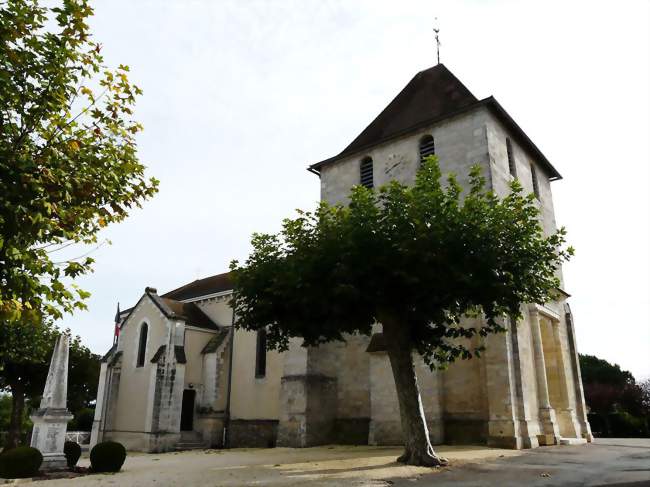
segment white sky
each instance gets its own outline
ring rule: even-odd
[[[131,307],[147,285],[156,286],[161,293],[200,277],[224,272],[232,258],[245,259],[253,231],[274,231],[295,208],[311,209],[319,198],[319,180],[304,167],[341,151],[417,72],[434,64],[433,17],[440,17],[443,62],[479,99],[493,94],[565,177],[552,185],[558,222],[566,227],[578,255],[565,267],[566,286],[575,316],[579,350],[619,364],[639,378],[650,375],[649,197],[650,65],[650,1],[605,2],[371,1],[278,1],[98,0],[92,26],[109,65],[130,64],[133,78],[144,90],[136,114],[146,127],[139,141],[141,159],[161,182],[160,193],[126,221],[104,232],[114,243],[95,252],[96,272],[80,281],[93,294],[88,309],[62,321],[99,354],[110,347],[116,302]]]

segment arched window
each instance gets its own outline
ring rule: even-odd
[[[139,339],[138,352],[136,366],[139,367],[143,367],[145,362],[147,339],[148,331],[148,327],[147,323],[143,323],[140,329],[140,335]]]
[[[536,168],[531,163],[531,174],[533,189],[535,196],[539,201],[540,197],[539,185],[537,177]]]
[[[374,187],[373,164],[373,160],[369,157],[365,157],[360,164],[360,183],[361,185],[371,189]]]
[[[266,329],[261,329],[257,331],[256,356],[255,377],[260,378],[265,377],[266,373]]]
[[[516,178],[517,177],[516,166],[512,144],[510,138],[506,138],[507,160],[508,158],[509,171],[512,176]]]
[[[420,162],[420,166],[426,157],[430,156],[435,154],[435,145],[434,138],[430,135],[426,135],[420,139],[419,150]]]

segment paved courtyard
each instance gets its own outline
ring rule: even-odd
[[[629,487],[650,486],[650,439],[603,439],[592,445],[548,447],[522,451],[491,449],[483,447],[438,447],[437,451],[452,460],[452,467],[434,471],[429,469],[400,466],[394,461],[400,450],[396,448],[363,446],[357,447],[336,446],[300,449],[252,449],[214,450],[159,454],[129,454],[122,472],[114,475],[95,475],[73,479],[47,481],[46,487],[65,486],[77,487],[94,486],[137,487],[198,486],[224,487],[243,486],[294,486],[307,484],[314,487],[335,486],[392,486],[396,487],[463,486],[590,486],[613,485]],[[88,465],[87,459],[82,459],[80,465]]]
[[[491,486],[505,487],[516,486],[552,486],[575,487],[581,486],[640,487],[650,486],[650,439],[609,439],[597,439],[595,443],[584,446],[558,446],[526,450],[524,454],[514,457],[507,457],[464,465],[457,468],[451,468],[436,474],[423,476],[415,482],[408,480],[401,480],[394,483],[394,487],[415,486],[419,487],[442,486],[466,487]]]

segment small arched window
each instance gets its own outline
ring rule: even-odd
[[[365,157],[360,164],[360,183],[361,185],[371,189],[374,187],[373,164],[373,160],[369,157]]]
[[[508,158],[509,171],[512,176],[516,178],[517,177],[516,166],[512,144],[510,138],[506,138],[507,160]]]
[[[435,155],[435,143],[434,138],[430,135],[426,135],[420,139],[419,147],[420,165],[423,163],[425,158],[432,155]]]
[[[138,351],[136,366],[139,367],[143,367],[145,359],[146,353],[147,338],[148,332],[148,327],[147,323],[143,323],[140,329],[140,334],[139,338]]]
[[[533,190],[536,198],[539,200],[540,198],[539,184],[537,176],[536,168],[531,163],[531,174]]]
[[[265,377],[266,373],[266,329],[261,329],[257,331],[256,355],[255,374],[255,378],[261,378]]]

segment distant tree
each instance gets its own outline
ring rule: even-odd
[[[478,166],[471,169],[469,191],[465,194],[452,175],[443,188],[438,161],[432,157],[424,163],[412,188],[394,181],[375,191],[357,185],[351,192],[349,206],[331,206],[323,202],[315,212],[299,212],[298,218],[285,220],[279,235],[255,234],[252,240],[253,251],[243,267],[233,261],[235,326],[250,330],[267,329],[267,346],[286,351],[290,338],[301,337],[305,346],[314,346],[334,340],[345,340],[345,334],[370,334],[374,323],[381,323],[397,391],[405,449],[398,461],[408,464],[434,466],[445,462],[432,449],[422,408],[412,354],[415,350],[432,368],[442,368],[459,358],[468,359],[482,351],[482,345],[472,346],[470,339],[504,330],[504,316],[519,316],[522,303],[544,303],[554,298],[558,268],[572,251],[564,248],[564,229],[546,237],[538,222],[538,212],[533,195],[524,196],[517,180],[512,183],[510,195],[500,199],[486,188]],[[482,317],[478,326],[463,318],[468,316]]]
[[[622,370],[618,364],[612,364],[605,360],[592,355],[580,354],[579,358],[583,383],[595,383],[606,384],[614,386],[623,386],[627,384],[634,384],[635,380],[632,374],[628,371]]]
[[[650,378],[647,378],[639,384],[639,386],[642,392],[642,404],[649,418],[650,416]]]
[[[92,40],[87,22],[92,13],[88,0],[64,0],[49,2],[44,7],[39,0],[9,0],[0,3],[0,327],[17,322],[37,324],[49,318],[60,318],[63,312],[84,307],[83,301],[89,294],[71,284],[71,279],[91,271],[91,257],[67,258],[53,256],[56,252],[75,244],[94,245],[101,227],[124,219],[130,209],[156,193],[157,180],[144,177],[145,168],[138,160],[135,138],[142,126],[132,118],[133,105],[140,89],[128,81],[129,67],[121,65],[113,72],[104,67],[100,44]]]
[[[592,411],[603,414],[609,413],[619,409],[635,416],[645,415],[643,389],[637,384],[633,375],[628,371],[622,370],[618,364],[612,364],[605,360],[591,355],[580,355],[579,357],[586,403]]]
[[[0,432],[7,432],[9,429],[12,410],[12,400],[11,395],[1,392],[0,393]],[[29,425],[30,421],[25,413],[22,420],[22,426],[23,432],[28,425]],[[0,448],[2,448],[2,443],[0,443]]]
[[[0,326],[0,343],[7,346],[0,349],[0,390],[11,394],[11,410],[8,427],[8,434],[4,448],[12,448],[18,445],[22,436],[28,400],[32,408],[38,408],[41,396],[43,391],[56,338],[61,332],[52,325],[44,324],[35,327],[30,324],[13,324],[9,326]],[[70,344],[68,390],[68,407],[74,414],[88,406],[95,399],[99,373],[99,357],[82,345],[79,337],[74,337]]]

